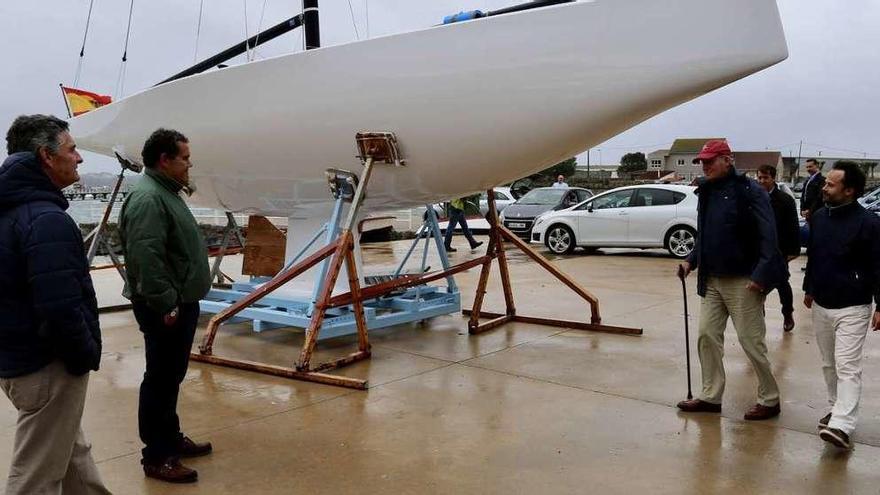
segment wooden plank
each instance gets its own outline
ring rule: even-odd
[[[364,314],[364,309],[361,291],[356,264],[354,257],[353,246],[353,242],[346,254],[345,260],[349,281],[349,287],[353,297],[353,310],[356,321],[358,338],[359,351],[369,354],[369,350],[370,346],[368,341],[367,326]]]
[[[304,372],[289,368],[243,360],[239,360],[210,355],[192,353],[190,357],[194,361],[237,369],[293,379],[343,387],[360,390],[366,390],[369,384],[366,380],[315,372]]]
[[[322,372],[336,369],[370,358],[371,354],[369,351],[357,351],[341,358],[325,362],[314,367],[309,371],[316,372]]]
[[[504,243],[499,227],[500,225],[494,198],[494,191],[488,190],[487,195],[490,211],[490,216],[492,224],[491,234],[495,241],[495,246],[501,278],[502,288],[504,293],[506,308],[506,313],[510,315],[516,314],[511,282]]]
[[[346,228],[341,234],[336,243],[334,252],[329,265],[329,269],[324,279],[321,292],[318,296],[309,326],[306,331],[299,362],[296,363],[296,369],[304,372],[309,371],[311,358],[317,341],[317,336],[323,324],[331,295],[346,255],[353,242],[352,232]]]
[[[448,270],[433,272],[422,275],[404,275],[383,283],[361,288],[362,300],[366,301],[380,297],[389,293],[397,289],[415,286],[424,284],[450,276],[482,264],[489,258],[488,254],[450,267]],[[353,299],[351,292],[333,296],[329,301],[329,307],[335,307],[344,306],[352,303]]]
[[[244,258],[242,270],[242,274],[254,276],[274,276],[284,267],[286,244],[286,237],[284,233],[272,224],[269,220],[262,216],[251,216],[248,218],[247,241],[244,250]]]
[[[552,262],[540,254],[519,238],[512,232],[502,225],[498,227],[500,230],[502,237],[515,245],[522,251],[555,277],[583,298],[588,301],[591,307],[591,323],[596,324],[601,324],[601,319],[599,309],[598,298],[585,288],[571,278],[561,270]]]
[[[473,326],[469,325],[469,333],[472,335],[483,333],[503,325],[513,320],[516,316],[512,315],[506,315],[496,314],[492,313],[493,319],[487,322]],[[488,313],[480,313],[479,316],[488,316]],[[477,313],[471,314],[472,321]]]
[[[613,326],[574,321],[525,316],[517,314],[511,317],[511,321],[577,330],[593,331],[607,333],[638,336],[643,334],[643,329],[639,328]],[[504,315],[500,313],[490,312],[481,312],[479,316],[485,318],[492,318],[497,319],[510,315]],[[462,311],[463,315],[473,317],[472,311],[466,309]]]

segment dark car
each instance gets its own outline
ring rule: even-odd
[[[504,210],[501,216],[502,224],[519,237],[527,241],[531,238],[531,232],[534,221],[537,216],[548,211],[558,211],[578,204],[593,196],[592,191],[583,188],[561,187],[545,187],[533,189],[518,199],[515,203],[508,205]]]

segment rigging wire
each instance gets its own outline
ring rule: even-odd
[[[360,36],[359,34],[357,25],[353,8],[352,1],[348,0],[348,3],[351,15],[351,18],[353,26],[356,36],[357,39],[360,40]]]
[[[256,57],[257,53],[257,47],[259,43],[259,36],[261,32],[264,18],[267,4],[268,0],[264,0],[262,5],[260,17],[256,32],[255,39],[254,48],[252,52],[252,56],[250,57],[249,61],[251,61]]]
[[[204,0],[200,0],[199,13],[198,17],[196,37],[195,44],[193,60],[194,65],[197,61],[198,53],[200,37],[200,32],[202,21],[203,14]]]
[[[248,24],[247,7],[247,0],[243,0],[244,10],[244,18],[245,36],[245,40],[250,39],[249,32]],[[248,62],[251,58],[250,51],[250,45],[246,41],[245,43],[246,52],[245,55]]]
[[[127,52],[129,45],[134,4],[136,0],[131,0],[124,47],[116,89],[114,95],[116,99],[122,97],[124,91],[124,87],[127,64]]]
[[[370,37],[370,27],[369,6],[369,0],[365,0],[365,9],[366,31],[366,38],[369,39]]]
[[[81,74],[86,43],[87,37],[89,30],[91,17],[93,9],[94,0],[90,0],[89,8],[87,16],[87,19],[84,31],[83,40],[74,79],[73,86],[77,88]]]
[[[300,37],[300,47],[302,51],[305,51],[306,47],[305,35],[304,33],[305,29],[303,25],[300,30],[298,29]],[[304,19],[304,0],[301,0],[301,18]]]

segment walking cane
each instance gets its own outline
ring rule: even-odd
[[[691,372],[689,344],[689,322],[686,284],[685,279],[686,275],[683,267],[679,264],[678,275],[681,281],[683,294],[684,308],[685,337],[686,341],[686,352],[687,374],[687,385],[688,389],[687,398],[689,400],[693,399],[691,384]]]

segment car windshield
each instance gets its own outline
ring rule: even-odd
[[[568,193],[568,190],[563,188],[542,188],[540,189],[533,189],[523,196],[517,201],[517,204],[540,205],[557,205],[564,194]]]

